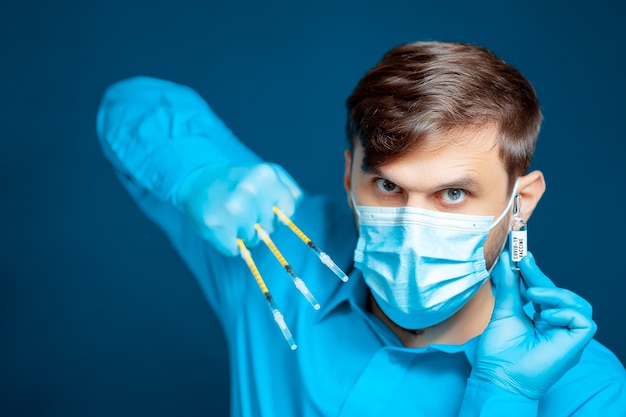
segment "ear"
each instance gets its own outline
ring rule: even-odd
[[[546,189],[546,185],[544,176],[542,172],[535,170],[519,178],[518,190],[517,193],[521,195],[523,211],[522,217],[526,223],[529,219]]]
[[[349,205],[352,206],[350,195],[351,187],[351,179],[352,157],[351,150],[347,149],[344,152],[345,161],[344,162],[344,176],[343,180]]]

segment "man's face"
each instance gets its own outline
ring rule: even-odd
[[[360,144],[356,145],[351,159],[348,153],[346,161],[345,185],[348,192],[353,191],[356,204],[367,206],[383,206],[390,207],[409,206],[444,212],[498,217],[506,207],[510,196],[509,179],[497,145],[497,130],[492,127],[479,130],[469,131],[455,131],[436,138],[431,142],[445,144],[416,149],[396,160],[366,173],[362,168],[363,150]],[[491,232],[485,244],[485,257],[489,269],[497,258],[506,238],[510,225],[510,216],[506,216]]]

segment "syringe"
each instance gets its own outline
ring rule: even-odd
[[[257,223],[255,227],[259,236],[267,246],[275,257],[283,267],[288,274],[292,279],[296,287],[305,297],[315,310],[320,310],[320,305],[316,300],[304,282],[296,273],[290,264],[286,260],[272,240],[267,232]]]
[[[330,269],[344,282],[348,282],[348,277],[325,252],[321,251],[313,241],[305,234],[283,213],[282,213],[278,207],[274,206],[273,210],[277,217],[293,231],[303,242],[307,244],[312,251],[316,254],[322,263]]]
[[[237,242],[240,249],[240,253],[247,265],[264,295],[272,312],[273,318],[278,325],[285,339],[288,343],[292,351],[298,347],[297,346],[293,337],[286,323],[282,314],[278,309],[274,302],[272,297],[249,251],[242,240],[238,237]]]

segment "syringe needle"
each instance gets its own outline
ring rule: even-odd
[[[320,310],[320,305],[307,287],[303,280],[296,275],[292,275],[293,270],[287,272],[292,276],[292,278],[296,287],[305,297],[311,305],[315,310]]]
[[[283,213],[282,213],[278,207],[274,206],[273,210],[277,217],[293,231],[304,243],[308,245],[313,252],[317,255],[321,262],[325,265],[344,282],[348,281],[348,277],[325,252],[321,251],[313,241],[305,234]]]
[[[312,248],[316,253],[321,261],[323,263],[335,273],[343,282],[347,282],[349,278],[348,277],[325,252],[320,251],[315,244],[311,241]]]
[[[278,325],[285,339],[288,343],[292,351],[295,350],[297,346],[293,337],[282,315],[275,304],[271,295],[249,251],[242,240],[238,238],[237,242],[240,249],[240,253],[250,270],[270,307],[275,321]]]
[[[292,351],[298,347],[286,323],[282,314],[276,307],[270,294],[266,293],[265,295],[273,315],[274,320],[278,325],[285,339],[288,343]]]
[[[257,223],[255,227],[259,236],[267,246],[292,279],[296,287],[305,297],[315,310],[320,310],[320,305],[310,291],[303,280],[296,274],[294,270],[284,257],[272,240],[267,232]]]

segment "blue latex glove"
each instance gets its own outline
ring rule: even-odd
[[[520,273],[510,268],[510,254],[504,251],[492,274],[496,286],[495,305],[491,320],[479,341],[472,377],[483,380],[509,391],[533,399],[539,399],[571,368],[578,362],[583,351],[594,335],[597,327],[592,318],[592,308],[588,302],[571,291],[556,287],[548,277],[537,267],[534,257],[530,253],[520,261],[521,274],[527,285],[527,297],[537,307],[532,320],[524,313],[520,292]]]
[[[209,241],[222,253],[228,256],[233,256],[239,253],[236,239],[240,237],[249,248],[259,242],[254,224],[258,223],[269,233],[273,233],[278,223],[273,211],[274,204],[288,216],[292,216],[303,192],[293,179],[279,165],[264,163],[248,163],[239,165],[206,166],[194,172],[185,179],[176,192],[176,205],[187,215],[196,231],[205,239]]]

